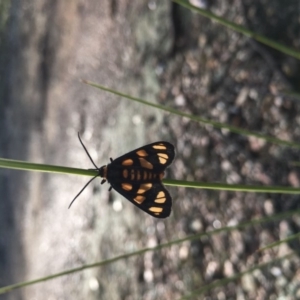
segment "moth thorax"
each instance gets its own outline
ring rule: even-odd
[[[99,173],[100,177],[105,178],[106,180],[107,176],[107,165],[105,165],[99,168]]]

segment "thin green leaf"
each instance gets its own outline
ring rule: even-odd
[[[300,233],[296,233],[296,234],[288,236],[288,237],[279,241],[277,241],[257,250],[257,252],[261,252],[266,250],[280,245],[281,244],[287,243],[295,239],[298,239],[300,237]]]
[[[229,226],[225,227],[212,231],[198,234],[179,239],[166,243],[153,247],[144,248],[133,252],[117,256],[113,258],[103,261],[91,264],[89,264],[44,277],[39,278],[34,280],[22,282],[14,284],[0,288],[0,294],[4,294],[13,290],[27,286],[36,284],[45,281],[63,276],[81,271],[86,269],[103,266],[120,260],[129,258],[134,256],[141,255],[147,252],[153,251],[157,251],[170,246],[188,241],[199,239],[203,237],[207,237],[223,232],[229,232],[235,230],[241,229],[260,224],[267,222],[273,222],[285,218],[291,217],[292,215],[299,214],[300,210],[291,211],[279,214],[264,218],[254,219],[248,222],[245,222],[235,226]]]
[[[190,4],[189,2],[181,0],[174,0],[172,1],[182,6],[192,10],[198,13],[227,27],[248,37],[252,38],[257,41],[270,47],[288,55],[300,60],[300,52],[290,48],[275,41],[258,34],[243,27],[242,26],[229,21],[212,13],[207,10],[196,7]]]
[[[204,183],[187,181],[177,180],[168,180],[167,179],[163,180],[164,185],[176,186],[180,186],[190,188],[212,189],[215,190],[238,191],[243,192],[270,193],[295,194],[300,194],[300,188],[285,187],[271,186],[260,186],[238,185],[231,184],[211,183]],[[0,168],[5,168],[22,170],[43,172],[60,173],[72,174],[88,176],[94,176],[98,174],[96,170],[86,170],[82,169],[59,166],[50,165],[44,164],[31,163],[22,161],[6,159],[0,158]]]
[[[300,149],[300,144],[293,142],[288,141],[279,139],[261,134],[254,132],[246,130],[233,126],[209,120],[190,114],[168,107],[150,102],[122,93],[95,83],[83,80],[84,83],[119,96],[132,100],[136,102],[140,103],[169,112],[170,113],[178,115],[203,124],[210,125],[216,128],[222,129],[226,129],[232,132],[246,136],[253,136],[275,144],[292,147]]]
[[[40,164],[22,161],[0,158],[0,168],[5,168],[22,170],[31,171],[45,172],[56,173],[61,173],[72,174],[88,176],[93,176],[97,175],[98,172],[94,170],[86,170],[82,169],[65,167],[61,166],[50,165],[44,164]]]
[[[223,286],[231,282],[236,281],[240,279],[245,275],[251,273],[256,270],[260,270],[268,267],[283,260],[288,259],[289,259],[296,254],[294,253],[290,253],[286,255],[278,258],[273,259],[269,262],[257,265],[243,272],[241,272],[233,276],[212,282],[211,284],[208,284],[190,294],[180,298],[180,300],[184,300],[194,298],[199,295],[207,292],[215,288]]]
[[[232,184],[210,183],[204,183],[188,181],[176,180],[166,180],[168,179],[162,181],[165,185],[176,186],[180,186],[190,188],[198,188],[205,189],[220,190],[245,192],[266,193],[272,193],[293,194],[300,194],[300,188],[285,187],[279,186],[257,186]]]

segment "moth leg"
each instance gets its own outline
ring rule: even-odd
[[[104,178],[101,182],[101,184],[104,184],[106,181]]]
[[[112,186],[109,186],[111,187],[107,190],[110,191],[112,190]]]
[[[114,159],[110,158],[110,161],[113,162],[113,160]]]

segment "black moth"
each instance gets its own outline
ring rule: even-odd
[[[78,133],[79,140],[85,151],[98,172],[99,173],[88,182],[70,203],[69,208],[85,188],[98,176],[102,178],[101,185],[107,181],[111,186],[109,190],[114,189],[139,208],[154,217],[159,218],[165,218],[169,216],[171,212],[172,203],[172,199],[169,193],[162,184],[162,180],[165,170],[172,162],[175,156],[175,150],[173,145],[168,142],[160,141],[143,146],[128,153],[114,160],[110,158],[111,162],[107,165],[98,168],[89,154]]]

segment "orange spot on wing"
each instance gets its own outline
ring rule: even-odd
[[[131,159],[125,159],[122,163],[123,166],[129,166],[133,164],[133,160]]]
[[[132,190],[133,186],[129,183],[124,183],[121,185],[124,190],[128,191]]]
[[[146,184],[141,184],[139,190],[138,189],[137,194],[142,194],[144,193],[148,190],[152,188],[152,183],[144,183]]]
[[[165,145],[161,143],[160,144],[156,144],[152,146],[154,149],[159,150],[166,150],[167,149]]]
[[[140,157],[139,160],[142,167],[149,169],[153,169],[153,165],[145,159]]]
[[[143,196],[139,195],[135,197],[134,200],[136,202],[139,204],[142,204],[145,199],[147,199]]]
[[[148,156],[148,154],[145,150],[141,149],[142,150],[138,150],[136,153],[138,156],[143,157]]]
[[[163,210],[163,208],[159,207],[153,207],[155,206],[151,207],[150,206],[149,211],[150,211],[154,213],[161,213]]]
[[[155,203],[159,203],[161,204],[165,203],[166,199],[166,196],[164,191],[160,191],[157,195],[155,200],[154,201]]]
[[[164,191],[160,191],[157,196],[157,198],[160,198],[165,197],[165,192]]]
[[[169,156],[167,154],[161,153],[156,154],[158,155],[159,160],[161,164],[165,164],[166,163]]]

